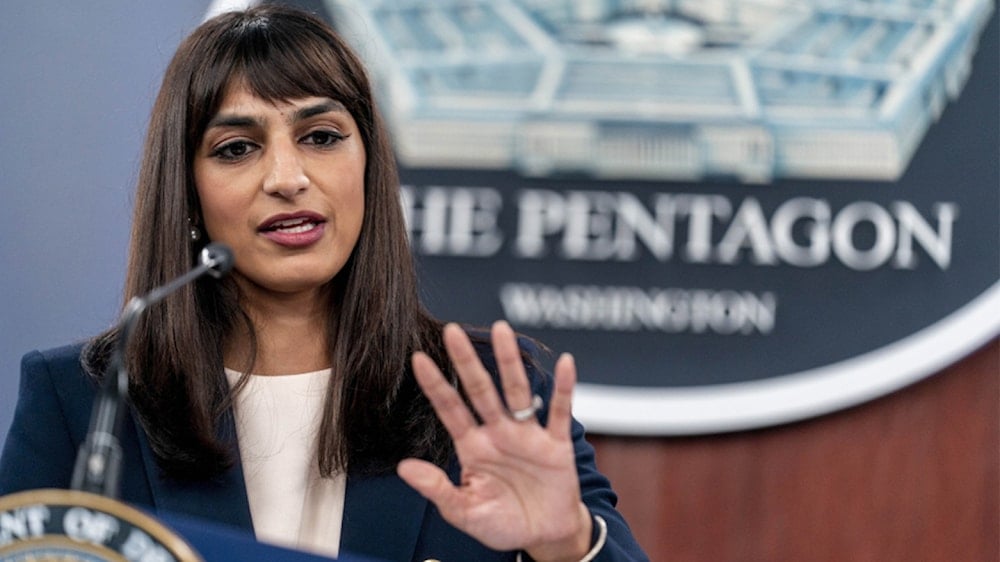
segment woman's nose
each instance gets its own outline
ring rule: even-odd
[[[263,185],[263,190],[268,194],[290,199],[306,190],[309,186],[309,179],[297,150],[297,146],[290,142],[278,142],[270,144],[267,160],[268,168]]]

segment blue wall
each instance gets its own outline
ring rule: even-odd
[[[90,2],[38,1],[5,3],[0,21],[0,266],[0,433],[5,437],[15,406],[20,357],[30,349],[51,347],[86,338],[115,322],[120,305],[134,181],[149,110],[164,69],[178,42],[202,20],[209,0],[99,0]]]

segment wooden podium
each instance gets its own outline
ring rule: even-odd
[[[689,561],[955,561],[996,562],[1000,554],[1000,338],[952,366],[916,384],[861,406],[807,421],[768,429],[709,436],[662,438],[629,438],[589,435],[598,452],[598,466],[611,480],[620,498],[619,506],[652,560]]]

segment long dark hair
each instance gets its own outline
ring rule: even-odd
[[[386,131],[376,108],[365,69],[344,42],[320,19],[289,7],[265,5],[244,11],[225,13],[202,24],[180,45],[167,70],[152,113],[137,189],[124,294],[126,301],[176,277],[191,267],[202,246],[189,240],[189,221],[198,221],[200,207],[192,173],[194,153],[209,121],[218,109],[227,86],[239,80],[263,100],[282,100],[321,95],[343,103],[358,124],[366,152],[364,220],[360,237],[348,262],[332,281],[333,304],[328,317],[328,345],[333,371],[320,432],[318,454],[321,473],[327,476],[350,465],[352,472],[381,473],[392,471],[399,459],[412,455],[443,464],[451,453],[451,442],[410,373],[409,358],[414,350],[427,351],[440,365],[445,364],[440,325],[419,303],[416,276],[399,199],[397,171]],[[225,432],[233,396],[223,373],[222,344],[236,329],[254,335],[249,316],[240,308],[238,289],[233,281],[207,281],[193,285],[150,309],[134,333],[126,355],[132,404],[162,468],[175,477],[207,477],[226,469],[234,460],[234,436]],[[117,335],[113,329],[95,338],[84,355],[90,373],[101,373]]]

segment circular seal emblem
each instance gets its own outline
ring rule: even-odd
[[[368,63],[401,167],[402,197],[428,307],[443,318],[481,325],[503,317],[522,332],[576,356],[580,379],[573,412],[591,431],[630,434],[688,434],[747,429],[807,418],[873,399],[932,374],[1000,333],[1000,224],[997,12],[993,0],[906,5],[849,0],[814,2],[597,2],[552,1],[380,3],[346,0],[319,8]]]
[[[77,491],[45,489],[17,493],[0,498],[0,561],[5,562],[201,562],[202,560],[184,540],[150,516],[130,506],[103,496]]]

